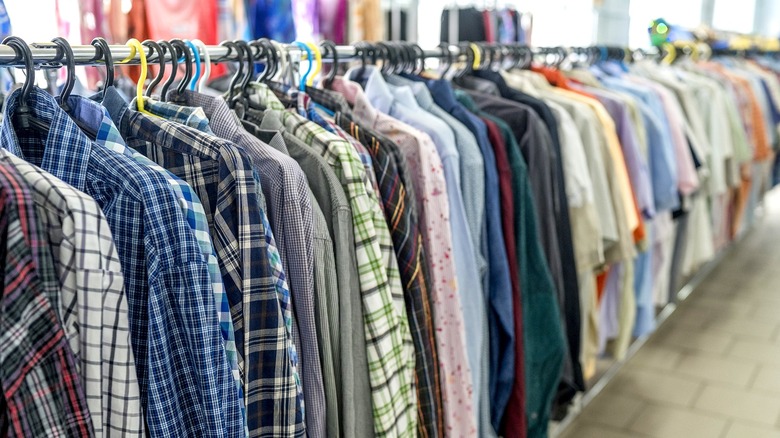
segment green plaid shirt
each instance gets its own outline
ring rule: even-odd
[[[382,209],[357,152],[350,143],[296,113],[289,111],[265,84],[252,84],[251,97],[253,102],[270,110],[281,110],[286,129],[322,155],[338,176],[351,203],[357,262],[363,305],[364,327],[366,333],[368,362],[370,373],[375,430],[376,436],[416,436],[417,422],[417,404],[414,375],[415,365],[415,353],[408,322],[399,271],[388,226]]]

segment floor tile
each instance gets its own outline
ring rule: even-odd
[[[780,415],[780,398],[748,391],[711,385],[705,388],[694,404],[695,409],[722,415],[728,417],[760,423],[770,426],[774,426]]]
[[[637,367],[664,370],[674,370],[677,366],[683,355],[681,351],[654,344],[647,344],[640,349],[626,364],[626,368]]]
[[[684,407],[690,405],[700,390],[701,384],[698,379],[671,375],[667,372],[641,369],[627,369],[617,375],[607,388],[612,391],[645,399]]]
[[[668,347],[673,347],[700,351],[718,354],[725,353],[732,344],[733,338],[730,334],[721,332],[716,333],[709,331],[685,330],[685,327],[677,327],[678,329],[671,331],[660,333],[658,339],[652,339],[650,343],[656,345],[662,345]]]
[[[758,367],[756,364],[740,359],[734,359],[721,357],[705,353],[699,354],[685,354],[681,359],[675,371],[676,375],[685,375],[713,382],[723,383],[733,385],[740,387],[747,387]]]
[[[761,391],[767,391],[776,393],[780,396],[780,367],[771,365],[767,366],[765,365],[760,367],[760,368],[751,387],[754,389]]]
[[[642,437],[630,431],[621,431],[596,425],[581,423],[577,423],[571,425],[561,437],[562,438],[640,438]]]
[[[724,438],[780,438],[780,430],[776,429],[738,422],[734,422],[730,426]]]
[[[643,409],[629,428],[633,432],[640,433],[659,438],[681,437],[690,438],[706,438],[719,437],[727,425],[727,421],[721,417],[709,414],[705,414],[672,408],[650,405]]]
[[[773,365],[780,366],[780,346],[772,343],[753,341],[741,340],[735,343],[728,352],[731,357],[754,361],[755,362],[761,364]]]
[[[585,407],[582,416],[591,422],[620,429],[624,428],[635,419],[636,416],[646,405],[636,397],[622,395],[616,392],[605,390]]]

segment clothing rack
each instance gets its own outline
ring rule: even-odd
[[[623,48],[602,46],[580,47],[531,47],[519,44],[493,44],[469,42],[462,42],[457,45],[443,43],[436,48],[416,50],[416,59],[447,59],[454,61],[473,60],[474,49],[480,50],[481,66],[499,56],[553,55],[566,56],[574,54],[616,59],[627,58],[629,52],[634,55],[651,56],[654,52],[641,49],[634,50]],[[336,56],[330,51],[321,55],[323,62],[342,61],[356,61],[366,58],[377,58],[377,48],[381,49],[382,44],[358,43],[354,45],[339,45],[335,47]],[[61,49],[53,42],[29,44],[35,67],[59,67],[64,57]],[[93,45],[72,45],[74,63],[78,66],[97,66],[103,64],[103,57],[99,48]],[[207,45],[198,49],[201,59],[205,59],[207,54],[213,63],[236,62],[241,58],[225,45]],[[141,61],[138,53],[131,57],[135,49],[128,45],[116,45],[109,45],[111,57],[117,65],[139,65]],[[16,52],[10,45],[0,44],[0,66],[24,66]],[[307,52],[294,44],[280,44],[281,48],[294,59],[307,60]],[[158,64],[162,61],[171,62],[171,55],[167,52],[161,57],[147,46],[143,45],[147,63]],[[263,49],[249,41],[253,59],[257,62],[264,58]]]

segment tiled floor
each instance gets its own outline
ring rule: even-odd
[[[637,353],[567,429],[561,438],[636,438],[647,437],[670,438],[780,438],[780,193],[773,193],[768,199],[765,217],[728,255],[711,274]]]

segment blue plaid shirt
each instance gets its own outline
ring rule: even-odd
[[[244,433],[240,405],[223,347],[208,272],[199,247],[164,177],[123,156],[107,151],[91,142],[48,93],[35,87],[28,102],[36,117],[50,124],[49,134],[44,141],[36,135],[17,136],[11,121],[18,104],[19,89],[8,96],[4,113],[5,122],[0,129],[1,145],[12,153],[33,163],[94,198],[102,208],[111,228],[121,261],[130,311],[129,320],[142,401],[150,434],[154,436],[238,436]]]
[[[68,102],[75,119],[97,130],[96,143],[125,156],[161,174],[168,183],[170,189],[176,197],[189,226],[197,240],[204,258],[207,262],[212,289],[214,296],[223,342],[228,360],[239,396],[239,400],[243,400],[243,385],[239,366],[229,302],[225,293],[216,255],[210,237],[206,216],[198,196],[188,184],[135,150],[128,148],[105,108],[89,99],[79,96],[71,96]],[[243,417],[246,418],[243,401],[241,405]]]
[[[295,352],[276,288],[286,287],[286,279],[269,253],[268,223],[258,203],[258,181],[244,150],[232,143],[198,131],[183,125],[144,115],[130,109],[124,100],[109,88],[103,103],[129,146],[139,151],[187,182],[198,194],[204,207],[218,257],[234,323],[236,343],[244,353],[244,368],[247,420],[250,436],[267,435],[301,436],[305,434],[303,399],[298,390],[300,382],[296,377]]]

